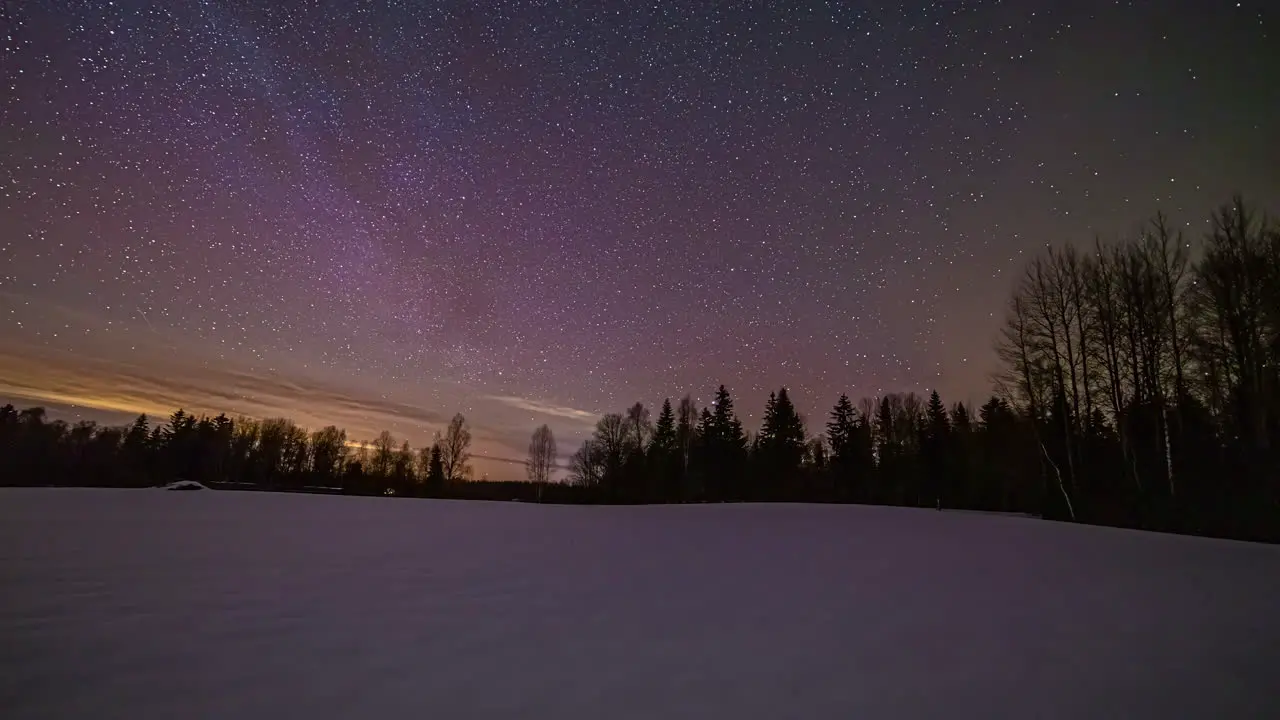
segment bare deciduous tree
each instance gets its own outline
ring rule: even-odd
[[[346,443],[346,432],[334,426],[328,426],[312,433],[310,444],[311,468],[317,479],[322,484],[327,484],[335,479],[340,475],[348,450]]]
[[[692,452],[696,438],[698,419],[698,411],[695,403],[689,395],[685,395],[680,401],[677,414],[677,425],[676,430],[678,451],[680,456],[682,472],[688,473]]]
[[[633,449],[644,449],[647,445],[653,428],[650,419],[650,411],[641,402],[637,402],[627,410],[625,418],[626,431],[629,437],[629,443]]]
[[[396,450],[395,437],[388,431],[383,430],[371,444],[373,451],[371,462],[371,471],[386,480],[392,473]]]
[[[459,413],[453,417],[443,437],[437,440],[441,450],[441,459],[445,481],[449,483],[456,483],[465,481],[470,478],[471,470],[469,463],[471,456],[469,452],[472,436],[467,423],[463,415]]]
[[[1213,229],[1207,240],[1203,258],[1197,265],[1193,305],[1201,328],[1197,342],[1202,360],[1209,368],[1204,375],[1218,380],[1212,391],[1234,416],[1237,431],[1247,442],[1251,453],[1265,452],[1269,448],[1268,411],[1266,399],[1269,393],[1271,350],[1278,329],[1268,320],[1280,287],[1275,281],[1274,256],[1269,246],[1274,246],[1273,231],[1237,198],[1213,215]]]
[[[593,439],[587,439],[570,459],[569,469],[569,480],[573,485],[581,487],[598,487],[603,480],[606,468],[605,453],[603,447]]]
[[[555,467],[557,453],[555,440],[552,432],[548,426],[544,424],[534,431],[529,447],[529,454],[526,463],[526,471],[529,480],[538,486],[537,496],[540,501],[542,492],[542,486],[549,482]]]

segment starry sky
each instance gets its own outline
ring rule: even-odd
[[[596,2],[85,1],[4,1],[0,30],[0,399],[95,418],[187,410],[292,418],[307,426],[336,423],[362,439],[387,428],[418,446],[459,411],[474,427],[477,477],[523,478],[521,468],[488,458],[523,459],[532,428],[548,422],[567,456],[601,413],[690,393],[703,403],[725,382],[750,427],[771,388],[787,385],[814,430],[841,391],[857,396],[937,387],[949,401],[984,398],[1005,301],[1024,262],[1047,244],[1122,235],[1159,209],[1198,234],[1210,209],[1238,190],[1269,210],[1280,197],[1280,13],[1270,0],[954,0],[826,3]]]

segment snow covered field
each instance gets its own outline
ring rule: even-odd
[[[558,720],[805,718],[1278,718],[1280,710],[1280,548],[1056,524],[1030,519],[888,508],[742,505],[614,508],[400,500],[258,493],[32,489],[0,491],[0,715],[10,720],[33,718],[554,718]]]

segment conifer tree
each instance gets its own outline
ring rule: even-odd
[[[648,449],[650,460],[652,483],[650,496],[665,502],[678,501],[680,497],[681,465],[677,446],[678,438],[674,412],[669,398],[664,400]]]
[[[829,452],[831,470],[837,499],[847,500],[852,498],[854,481],[853,476],[856,460],[856,435],[858,431],[856,413],[848,396],[842,393],[830,414],[826,433]]]
[[[709,407],[703,407],[700,413],[697,434],[698,438],[705,443],[710,442],[715,436],[715,419]]]
[[[134,421],[125,435],[124,443],[128,446],[134,446],[140,449],[146,444],[150,432],[148,416],[144,414],[140,414]]]
[[[936,389],[931,392],[927,405],[922,447],[925,464],[927,499],[941,509],[944,495],[949,484],[948,466],[950,422],[946,408]]]
[[[722,384],[717,391],[713,403],[714,409],[704,408],[700,419],[699,438],[699,456],[698,471],[711,498],[720,500],[741,497],[741,479],[746,464],[747,438],[740,421],[734,413],[732,397]]]
[[[443,463],[443,456],[440,444],[436,442],[431,447],[427,477],[428,492],[432,494],[437,494],[441,493],[446,482],[446,475]]]
[[[124,466],[124,472],[130,485],[145,485],[150,483],[150,473],[148,448],[150,440],[150,427],[147,415],[141,413],[126,431],[122,445],[122,451]]]
[[[805,451],[806,433],[803,422],[786,389],[782,387],[777,394],[776,415],[776,423],[774,431],[774,441],[785,454],[785,458],[789,467],[798,467]]]
[[[761,446],[770,444],[773,438],[777,412],[777,397],[776,393],[771,391],[767,400],[762,418],[761,428],[756,437],[756,445]]]
[[[855,411],[851,402],[847,395],[842,393],[830,414],[830,418],[827,424],[827,442],[833,461],[848,457],[852,450],[855,428]]]
[[[747,446],[747,437],[740,420],[734,412],[733,400],[725,387],[721,385],[717,391],[716,400],[716,409],[714,414],[717,436],[728,456],[736,460],[743,455]]]
[[[676,429],[673,409],[669,399],[664,399],[660,413],[654,429],[650,445],[650,452],[665,457],[676,450]]]
[[[950,423],[946,407],[942,402],[937,390],[932,390],[927,407],[926,414],[930,436],[934,438],[943,438],[950,429]]]
[[[766,493],[789,492],[793,494],[795,489],[789,486],[798,478],[798,472],[805,454],[805,431],[801,420],[784,387],[776,393],[770,393],[760,433],[760,470],[764,475],[763,480]]]

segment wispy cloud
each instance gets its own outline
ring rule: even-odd
[[[513,396],[503,396],[491,395],[484,398],[505,404],[512,407],[534,413],[578,421],[590,425],[596,422],[597,414],[589,411],[543,402],[538,400]]]
[[[215,365],[153,347],[131,359],[63,351],[10,341],[0,348],[0,401],[67,408],[81,416],[105,422],[120,422],[139,413],[162,419],[179,407],[196,414],[223,414],[259,418],[286,417],[309,429],[332,424],[346,429],[353,442],[371,439],[384,429],[418,447],[429,443],[436,432],[444,429],[456,408],[464,409],[472,428],[477,474],[500,478],[518,476],[504,460],[522,457],[532,425],[527,414],[542,415],[569,444],[596,422],[592,412],[516,396],[476,396],[459,387],[440,394],[440,389],[402,388],[395,395],[383,395],[378,386],[358,377],[319,377],[262,371],[233,364]]]
[[[402,435],[411,432],[426,438],[449,421],[446,414],[403,402],[379,398],[357,397],[320,382],[256,374],[232,368],[184,367],[181,376],[164,374],[161,363],[146,368],[135,364],[54,353],[29,354],[29,350],[21,355],[0,351],[0,396],[123,413],[167,414],[180,406],[193,412],[224,413],[259,418],[285,416],[311,428],[334,423],[348,428],[354,433],[374,433],[383,428],[397,428]]]

